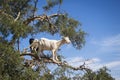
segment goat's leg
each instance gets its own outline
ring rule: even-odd
[[[39,59],[44,58],[46,57],[43,52],[44,51],[41,51],[38,53]]]
[[[53,61],[57,61],[55,59],[55,50],[52,50],[52,57]]]
[[[57,51],[53,50],[52,51],[53,60],[55,63],[59,63],[58,64],[62,62],[60,62],[55,59],[56,57],[56,53],[55,52]]]
[[[59,61],[56,51],[55,52],[55,58],[58,62]]]
[[[38,56],[41,61],[41,52],[40,53],[39,51]]]
[[[39,59],[41,59],[41,55],[42,51],[40,47],[38,47],[38,51],[37,52]]]

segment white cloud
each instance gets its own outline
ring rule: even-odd
[[[95,46],[99,47],[99,51],[102,51],[107,52],[105,51],[110,52],[120,52],[120,34],[119,34],[109,37],[99,40],[92,40],[91,43]]]
[[[113,70],[111,69],[117,68],[115,69],[120,69],[119,67],[120,65],[120,61],[114,61],[112,62],[104,63],[100,62],[98,63],[94,63],[88,66],[91,68],[91,69],[95,71],[100,69],[101,68],[105,66],[110,69]]]
[[[98,41],[92,40],[92,43],[100,46],[120,46],[120,34],[117,35],[109,37],[103,39]]]
[[[104,46],[120,46],[120,34],[118,34],[118,35],[107,38],[104,40],[103,40],[101,45]]]
[[[68,63],[69,64],[73,66],[78,66],[82,64],[85,60],[81,57],[70,57],[72,58],[67,58],[66,60]]]
[[[119,67],[120,65],[120,61],[115,61],[111,62],[104,65],[108,67],[108,68],[112,68]]]
[[[88,65],[98,62],[102,61],[98,58],[86,59],[85,59],[82,57],[70,57],[72,58],[67,58],[66,61],[71,65],[77,67],[83,64],[84,64],[84,61],[86,65]]]
[[[120,77],[119,77],[117,78],[116,79],[116,80],[120,80]]]
[[[85,62],[87,66],[93,70],[97,70],[105,66],[108,68],[112,69],[117,68],[119,68],[120,70],[119,65],[120,67],[120,61],[114,61],[105,63],[101,61],[102,60],[98,58],[86,59],[85,59],[81,57],[70,57],[72,58],[68,58],[66,59],[69,64],[73,66],[77,67],[84,63]]]
[[[110,74],[113,74],[111,75],[117,79],[115,80],[119,80],[120,76],[119,78],[119,74],[116,74],[115,74],[117,70],[117,73],[118,73],[118,72],[120,69],[120,61],[114,61],[108,62],[104,62],[104,59],[102,62],[102,60],[98,58],[86,59],[82,57],[70,57],[72,58],[68,58],[65,60],[69,63],[68,64],[72,65],[70,66],[79,67],[81,65],[85,62],[86,63],[86,67],[87,67],[93,70],[94,71],[96,71],[105,66],[110,70],[111,70]]]

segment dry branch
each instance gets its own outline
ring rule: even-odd
[[[20,12],[18,12],[18,14],[16,18],[14,19],[15,23],[20,17]]]
[[[35,20],[46,21],[48,21],[50,24],[50,19],[54,17],[58,17],[60,15],[64,15],[62,14],[53,14],[49,16],[48,16],[44,14],[44,15],[32,17],[33,18],[29,18],[23,22],[23,23],[27,25],[31,22]]]
[[[66,61],[59,63],[54,62],[51,58],[46,56],[41,58],[40,60],[39,58],[36,54],[32,53],[24,53],[19,56],[27,56],[27,55],[35,58],[32,59],[34,60],[27,60],[26,63],[28,68],[28,64],[30,66],[34,65],[34,62],[37,61],[39,66],[40,63],[38,62],[43,61],[45,63],[51,63],[59,65],[57,66],[65,67],[75,70],[88,71],[89,69],[84,66],[87,64],[83,63],[85,64],[78,66],[80,67],[74,67],[68,64]]]

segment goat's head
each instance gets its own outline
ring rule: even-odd
[[[32,44],[34,40],[34,38],[30,38],[29,40],[29,44]]]
[[[37,39],[31,38],[30,40],[29,38],[30,48],[31,52],[36,51],[38,51],[38,46],[39,40]]]
[[[38,42],[39,40],[38,39],[30,38],[29,41],[30,45],[31,44],[34,42]]]
[[[68,44],[72,42],[70,41],[69,37],[64,37],[62,38],[65,42],[66,43]]]

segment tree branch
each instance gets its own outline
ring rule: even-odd
[[[49,16],[45,15],[37,16],[30,18],[29,18],[23,22],[23,23],[27,25],[31,22],[35,20],[46,21],[48,21],[50,24],[49,20],[54,17],[57,17],[64,14],[53,14]]]
[[[15,17],[14,22],[16,22],[20,17],[20,12],[18,12],[18,14],[16,18]]]
[[[90,70],[84,66],[86,65],[84,61],[84,64],[79,66],[80,67],[74,67],[68,64],[66,61],[58,63],[53,61],[51,58],[46,56],[41,58],[40,60],[39,58],[36,54],[32,53],[22,53],[24,54],[20,54],[20,56],[24,56],[28,55],[29,56],[34,57],[33,60],[27,60],[26,64],[27,62],[27,68],[29,64],[29,66],[34,65],[35,60],[36,61],[40,61],[38,62],[42,61],[45,63],[51,63],[59,65],[57,66],[66,67],[74,70],[78,70],[87,71]],[[32,64],[32,62],[33,62],[33,63]],[[40,63],[38,63],[38,64],[39,64]]]

